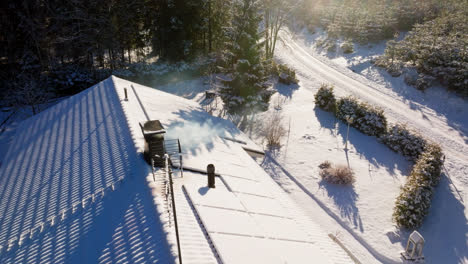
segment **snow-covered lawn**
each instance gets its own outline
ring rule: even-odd
[[[344,123],[337,121],[333,115],[315,107],[313,101],[313,93],[305,89],[299,88],[292,96],[290,101],[282,105],[282,113],[286,118],[286,125],[291,118],[291,127],[289,139],[279,152],[271,153],[280,164],[303,185],[310,191],[311,195],[330,210],[330,215],[337,218],[336,220],[346,225],[362,240],[373,247],[376,252],[388,252],[388,258],[392,258],[392,252],[397,252],[394,257],[398,259],[398,253],[402,248],[400,241],[391,242],[385,233],[393,231],[391,218],[394,201],[399,193],[399,186],[403,184],[411,168],[411,163],[392,151],[372,137],[367,136],[350,127],[348,151],[344,151],[347,127]],[[325,160],[338,164],[348,165],[354,170],[356,181],[353,186],[343,186],[328,184],[320,179],[318,165]],[[277,173],[272,163],[267,161],[264,165],[281,185],[291,180]],[[328,230],[333,233],[339,230]],[[307,203],[301,205],[307,208]]]

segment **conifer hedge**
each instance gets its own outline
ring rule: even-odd
[[[356,128],[365,134],[372,136],[376,136],[391,149],[416,162],[407,181],[401,189],[401,192],[396,201],[393,214],[393,219],[399,227],[412,228],[416,228],[420,226],[428,213],[434,189],[439,184],[443,160],[443,153],[440,146],[430,142],[418,133],[413,131],[403,124],[398,124],[390,125],[387,129],[387,123],[386,118],[382,109],[360,101],[352,97],[347,97],[336,100],[331,85],[322,85],[315,96],[316,105],[325,110],[336,109],[333,111],[338,118],[347,122],[352,120],[351,126]]]

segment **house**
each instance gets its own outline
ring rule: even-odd
[[[112,76],[90,88],[25,121],[19,126],[0,168],[0,263],[175,263],[181,257],[184,263],[353,263],[348,255],[317,225],[305,220],[302,212],[251,156],[263,153],[261,149],[229,121],[209,115],[195,102]],[[165,140],[179,140],[181,148],[182,169],[172,169],[174,204],[167,197],[163,168],[152,168],[144,159],[145,140],[139,124],[149,120],[159,120],[165,130]],[[206,170],[208,164],[214,164],[216,173],[216,188],[208,188]],[[179,243],[175,236],[174,209],[177,214]]]

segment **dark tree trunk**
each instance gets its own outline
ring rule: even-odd
[[[129,48],[127,49],[128,55],[128,61],[130,65],[131,63],[131,49]]]
[[[110,67],[113,71],[114,68],[114,66],[113,63],[114,65],[113,53],[111,48],[108,49],[109,57],[109,61]]]
[[[208,23],[208,50],[210,54],[212,51],[212,23],[211,6],[211,0],[209,0],[208,5],[208,18],[209,16]]]

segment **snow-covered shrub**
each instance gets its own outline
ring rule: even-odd
[[[429,86],[430,87],[432,83],[435,79],[434,77],[427,75],[423,74],[419,74],[419,78],[416,80],[415,87],[419,90],[425,91]]]
[[[270,70],[271,74],[278,77],[278,81],[281,83],[288,84],[286,85],[293,84],[297,84],[298,82],[296,75],[295,70],[289,67],[285,64],[278,64],[275,62],[273,62],[270,67],[271,67]]]
[[[56,90],[60,92],[65,91],[69,89],[79,90],[87,88],[96,82],[91,71],[74,65],[70,65],[63,67],[52,70],[48,74],[49,87],[56,87]]]
[[[331,163],[330,161],[326,160],[325,161],[321,163],[318,167],[321,169],[325,169],[330,168],[332,164]]]
[[[397,42],[393,41],[389,41],[384,54],[375,65],[383,67],[394,72],[392,75],[399,72],[391,68],[395,61],[401,62],[406,67],[414,68],[421,74],[415,85],[419,90],[424,90],[431,86],[431,82],[436,79],[441,83],[449,88],[463,95],[468,95],[468,62],[466,54],[466,49],[467,41],[465,36],[468,31],[468,13],[463,11],[463,7],[442,15],[432,20],[427,20],[422,24],[416,24],[403,40]]]
[[[361,117],[356,120],[357,121],[356,125],[359,124],[358,129],[368,135],[377,136],[381,136],[386,132],[387,126],[387,122],[383,109],[366,103],[360,103],[360,107]]]
[[[401,194],[397,197],[393,215],[393,219],[398,226],[408,228],[416,228],[420,226],[428,212],[431,204],[431,200],[435,185],[436,187],[440,180],[441,169],[443,164],[442,158],[443,154],[439,146],[432,144],[427,146],[425,151],[423,152],[413,168],[408,180],[402,188]]]
[[[386,68],[389,74],[393,77],[399,77],[402,73],[402,64],[400,62],[397,62],[389,64]]]
[[[342,98],[337,101],[336,114],[337,117],[345,121],[350,120],[352,120],[352,125],[360,116],[359,106],[359,102],[356,98],[349,96],[351,97],[348,97]]]
[[[281,114],[275,111],[270,114],[265,120],[263,124],[262,130],[262,134],[266,143],[269,148],[276,148],[281,146],[281,142],[282,138],[286,135],[286,129],[283,123],[283,118]]]
[[[336,48],[336,43],[332,42],[328,42],[326,46],[328,52],[335,52],[337,47]]]
[[[405,124],[395,124],[390,127],[385,135],[382,136],[382,140],[384,144],[385,144],[393,150],[405,156],[410,158],[411,160],[416,161],[424,150],[427,144],[426,139],[418,133],[412,130],[408,129]]]
[[[348,40],[349,41],[344,42],[341,46],[342,51],[347,54],[352,53],[354,52],[353,45],[353,43],[352,42]]]
[[[401,75],[402,71],[403,65],[401,61],[392,61],[386,56],[388,55],[383,55],[378,57],[374,60],[374,64],[379,67],[386,69],[391,76],[393,77],[397,77]]]
[[[321,108],[327,111],[331,111],[334,112],[336,108],[336,100],[333,91],[333,86],[334,85],[322,83],[318,91],[315,95],[315,104]]]
[[[387,122],[384,113],[383,109],[368,104],[363,102],[359,102],[356,98],[350,97],[346,97],[337,101],[337,107],[336,116],[340,119],[346,122],[350,122],[350,125],[356,128],[362,132],[368,135],[373,136],[381,136],[386,133],[387,126]]]
[[[408,73],[404,75],[404,81],[407,85],[414,86],[416,85],[416,78],[412,75]]]
[[[325,165],[321,169],[319,173],[322,179],[330,183],[337,184],[341,184],[345,185],[354,183],[355,179],[353,170],[348,167],[344,165],[338,165],[334,166],[329,163],[324,162],[320,165]]]
[[[315,47],[322,48],[326,43],[326,39],[321,39],[317,40],[315,44],[317,46]]]

